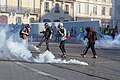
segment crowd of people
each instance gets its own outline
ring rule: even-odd
[[[111,29],[109,25],[107,25],[107,27],[100,33],[104,33],[103,34],[111,36],[114,41],[116,35],[119,34],[118,31],[118,27],[116,26],[112,28]]]
[[[43,35],[41,39],[39,44],[36,47],[40,48],[43,42],[47,43],[46,44],[46,50],[49,50],[50,52],[49,43],[51,39],[53,33],[55,36],[55,41],[59,41],[60,42],[59,47],[61,51],[62,55],[60,56],[66,58],[66,55],[65,42],[68,38],[74,34],[75,34],[76,37],[77,30],[76,32],[76,27],[72,28],[74,27],[72,27],[70,32],[66,30],[63,24],[64,23],[59,23],[59,24],[56,28],[55,26],[53,30],[51,27],[48,23],[45,23],[44,26],[45,30],[39,33],[42,33]],[[97,39],[98,41],[98,34],[94,29],[90,27],[86,27],[85,29],[82,27],[80,27],[79,33],[82,34],[83,38],[84,41],[87,37],[88,40],[87,45],[84,50],[82,54],[80,55],[84,58],[85,57],[87,53],[89,48],[91,48],[93,55],[92,59],[93,58],[97,58],[97,54],[95,48],[95,43]],[[114,28],[110,29],[110,28],[109,24],[104,30],[100,30],[100,33],[104,35],[108,35],[112,37],[112,39],[115,39],[116,34],[118,34],[118,30],[116,25]],[[28,39],[31,26],[28,23],[25,27],[20,30],[20,38],[25,39],[26,41],[26,43],[28,43]]]

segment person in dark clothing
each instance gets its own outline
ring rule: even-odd
[[[119,34],[118,31],[117,26],[114,26],[116,27],[111,30],[111,35],[114,41],[116,33]]]
[[[20,38],[25,39],[26,39],[26,43],[28,43],[28,39],[30,31],[30,25],[28,24],[23,28],[21,29],[19,34],[20,36]]]
[[[88,40],[87,46],[86,47],[84,51],[83,50],[83,54],[80,55],[83,57],[85,57],[87,53],[89,48],[91,48],[93,55],[92,59],[93,58],[97,58],[97,56],[94,45],[95,45],[95,41],[92,36],[94,35],[92,35],[94,31],[93,30],[92,28],[88,27],[86,28],[87,34],[84,38],[84,41],[86,37]]]
[[[59,47],[62,53],[62,56],[60,56],[66,58],[66,53],[65,46],[66,34],[66,29],[64,27],[63,23],[60,23],[58,26],[58,27],[60,30],[58,32],[60,36],[60,40],[61,39]]]
[[[58,30],[59,32],[59,28],[56,28],[55,31],[55,41],[59,41],[58,42],[60,41],[60,36]]]
[[[37,47],[41,47],[42,43],[45,42],[46,42],[46,50],[51,50],[49,48],[49,44],[51,37],[52,33],[50,28],[48,24],[49,23],[45,23],[44,25],[45,27],[45,31],[39,32],[44,34],[40,42],[37,46]]]

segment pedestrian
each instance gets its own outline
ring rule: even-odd
[[[56,26],[55,33],[55,41],[59,42],[60,40],[60,36],[58,32],[60,29],[57,27]]]
[[[76,37],[77,31],[75,26],[74,29],[74,37]]]
[[[44,34],[43,35],[43,36],[40,42],[37,46],[37,47],[41,47],[42,43],[45,42],[46,44],[46,50],[49,50],[50,52],[49,45],[49,44],[51,37],[52,34],[51,29],[48,23],[46,23],[44,25],[45,27],[45,31],[39,32]]]
[[[105,36],[106,35],[110,35],[110,26],[108,24],[104,31]]]
[[[74,35],[73,32],[74,31],[73,28],[72,26],[70,33],[72,37]]]
[[[58,27],[60,30],[58,32],[60,36],[60,40],[61,39],[59,47],[62,53],[62,56],[60,57],[66,58],[66,52],[65,47],[66,35],[66,29],[64,27],[63,23],[60,23],[58,26]]]
[[[93,35],[95,35],[95,31],[91,28],[89,27],[86,28],[87,34],[84,38],[84,41],[86,37],[88,40],[88,42],[86,47],[84,51],[82,52],[84,53],[80,55],[83,57],[85,57],[87,53],[89,48],[91,48],[93,55],[92,59],[93,58],[97,58],[97,56],[94,45],[95,45],[95,41],[98,39]]]
[[[21,36],[19,37],[26,40],[26,43],[28,43],[28,39],[30,31],[31,26],[28,24],[26,26],[21,29],[19,35]]]
[[[84,37],[84,31],[83,27],[80,27],[80,38]]]
[[[114,27],[116,28],[111,29],[111,34],[113,41],[115,38],[116,33],[119,34],[118,31],[117,26]]]

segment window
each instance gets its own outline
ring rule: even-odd
[[[7,9],[6,0],[0,0],[0,3],[1,11],[6,11]]]
[[[58,3],[56,3],[55,6],[55,13],[60,13],[59,7],[60,7]]]
[[[34,0],[30,0],[30,10],[33,14],[34,12],[35,5]]]
[[[112,16],[112,8],[110,8],[110,14],[108,15]]]
[[[81,13],[81,5],[79,3],[79,13]]]
[[[76,7],[77,9],[77,13],[81,13],[81,5],[79,4],[75,5],[78,7]]]
[[[30,23],[34,23],[34,18],[30,18]]]
[[[65,11],[64,12],[65,14],[69,14],[69,5],[65,5]]]
[[[16,23],[21,24],[21,17],[16,17]]]
[[[97,15],[97,6],[94,6],[93,9],[93,14]]]
[[[85,6],[85,14],[89,14],[89,5],[87,3]]]
[[[102,15],[105,15],[105,7],[102,7]]]
[[[49,2],[45,2],[45,12],[49,12]]]
[[[106,0],[101,0],[104,2],[106,2]]]

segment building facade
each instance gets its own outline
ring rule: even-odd
[[[77,0],[76,3],[76,13],[75,17],[76,15],[76,20],[84,21],[88,20],[89,21],[97,21],[95,20],[100,21],[102,27],[105,27],[111,23],[111,12],[112,4],[111,0]]]
[[[39,15],[38,17],[40,9],[39,10],[40,3],[39,5],[40,1],[41,0],[0,0],[0,24],[9,24],[14,23],[12,24],[21,23],[29,23],[34,22],[39,19]]]
[[[111,14],[111,9],[112,5],[111,0],[0,0],[0,22],[3,23],[24,23],[41,22],[58,22],[75,21],[94,21],[96,20],[101,22],[101,26],[105,26],[109,24],[110,24]],[[4,18],[4,22],[3,20]]]
[[[120,3],[119,5],[120,1],[120,0],[112,0],[113,5],[112,10],[112,17],[113,27],[117,25],[120,31],[120,9],[119,11],[120,7]]]
[[[74,12],[73,8],[74,10],[73,4],[74,6],[74,0],[42,0],[41,3],[41,22],[48,22],[46,21],[51,22],[60,22],[69,21],[73,21],[74,20],[73,15],[73,10]]]

